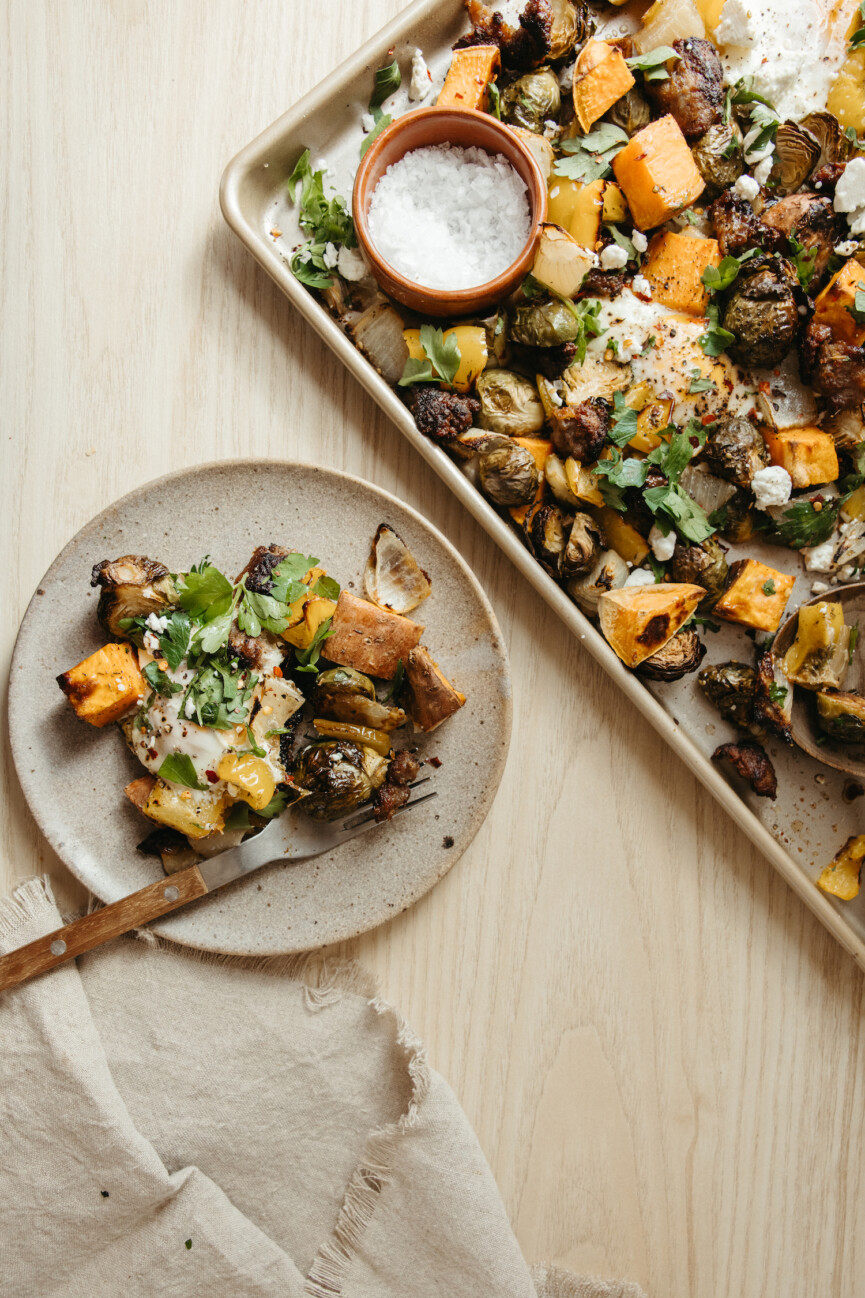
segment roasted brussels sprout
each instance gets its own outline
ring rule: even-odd
[[[594,565],[588,573],[571,579],[567,585],[568,593],[584,612],[590,615],[597,615],[599,597],[607,591],[623,587],[628,576],[628,569],[624,560],[614,551],[604,551],[598,557]]]
[[[724,663],[712,665],[702,670],[697,678],[700,688],[707,699],[716,709],[722,718],[744,730],[751,726],[756,682],[756,673],[753,668],[737,661],[729,661]]]
[[[715,538],[711,537],[699,544],[688,544],[678,541],[670,564],[670,572],[675,582],[695,584],[703,587],[707,593],[698,606],[703,611],[710,609],[720,596],[727,579],[728,565],[723,549]]]
[[[692,146],[694,160],[706,183],[705,198],[714,198],[730,186],[743,174],[744,168],[742,153],[742,134],[736,122],[732,120],[728,123],[718,123],[710,127]]]
[[[728,348],[729,354],[740,363],[749,367],[770,368],[780,364],[795,341],[800,321],[795,289],[799,286],[795,270],[786,259],[761,255],[743,265],[725,306],[722,326],[734,334],[736,340]]]
[[[746,542],[754,536],[757,529],[755,511],[752,507],[752,498],[744,489],[735,488],[734,493],[713,517],[712,521],[723,539],[737,544]]]
[[[364,752],[358,745],[347,741],[328,741],[309,745],[300,752],[293,768],[294,783],[310,795],[304,799],[304,811],[316,820],[330,820],[353,811],[370,798],[374,790],[372,782],[364,767]]]
[[[691,628],[683,628],[676,633],[662,648],[641,663],[637,669],[638,674],[649,679],[669,682],[677,680],[698,668],[706,653],[706,648],[695,629]]]
[[[545,418],[544,409],[534,383],[521,375],[505,369],[487,370],[479,376],[476,385],[476,394],[481,407],[478,423],[482,429],[511,436],[527,436],[539,431],[543,426]]]
[[[543,505],[533,513],[529,530],[529,538],[532,550],[540,562],[554,575],[558,575],[568,535],[568,519],[560,507],[553,503]]]
[[[641,90],[635,86],[625,95],[616,102],[606,115],[608,120],[626,132],[629,137],[635,134],[649,123],[651,119],[651,108]]]
[[[137,851],[144,855],[159,855],[165,874],[171,874],[180,871],[195,863],[199,855],[195,848],[191,847],[188,839],[177,830],[163,826],[159,826],[137,845]]]
[[[848,744],[853,743],[860,744],[865,743],[865,698],[854,692],[831,692],[819,691],[817,695],[817,708],[818,720],[821,730],[833,740]]]
[[[769,454],[763,437],[757,428],[747,419],[729,416],[720,418],[710,432],[703,453],[704,460],[715,474],[742,487],[749,487],[755,473],[769,463]]]
[[[793,745],[791,721],[793,702],[793,686],[785,674],[781,665],[771,652],[767,650],[758,661],[753,711],[753,718],[756,725],[784,740],[789,745]]]
[[[406,715],[402,709],[388,706],[377,701],[373,682],[360,672],[348,667],[338,667],[320,673],[316,680],[315,688],[312,695],[312,704],[316,716],[388,732],[397,729],[406,723]]]
[[[804,127],[791,121],[785,121],[778,128],[775,141],[774,163],[769,178],[769,186],[773,192],[783,196],[791,194],[800,188],[817,164],[821,153],[821,145],[815,136]]]
[[[589,515],[579,511],[573,518],[561,558],[560,569],[562,576],[572,577],[589,571],[597,560],[604,542],[603,532],[598,523]]]
[[[108,634],[120,639],[128,637],[128,629],[120,625],[122,620],[145,616],[153,612],[158,613],[175,602],[177,594],[167,568],[160,562],[139,555],[125,555],[113,561],[105,560],[93,566],[90,586],[101,588],[97,611],[98,620]]]
[[[481,489],[495,504],[513,507],[531,502],[536,493],[539,480],[539,472],[532,453],[525,447],[513,443],[483,452],[479,457],[478,470]]]
[[[590,35],[593,28],[593,22],[587,6],[582,0],[550,0],[552,15],[552,22],[549,57],[555,61],[562,59],[572,52],[576,46],[586,41]]]
[[[505,90],[501,97],[501,107],[502,119],[508,123],[542,135],[545,121],[557,117],[561,106],[560,86],[557,76],[547,68],[522,76]]]
[[[850,158],[854,147],[844,132],[837,118],[831,113],[824,111],[810,113],[802,119],[800,125],[816,139],[820,147],[820,154],[814,166],[815,171],[827,164],[844,163]]]
[[[527,303],[516,308],[511,323],[511,338],[516,343],[540,347],[555,347],[575,340],[579,332],[579,325],[572,312],[563,302],[550,300]]]

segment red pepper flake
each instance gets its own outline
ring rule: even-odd
[[[715,422],[716,422],[716,417],[711,414],[706,414],[701,419],[701,425],[705,427]]]
[[[205,773],[207,779],[212,783],[217,783],[219,778],[216,772],[208,769]]]
[[[158,756],[158,751],[154,748],[149,748],[147,751],[147,755],[151,760],[155,760]]]
[[[763,379],[758,385],[758,390],[766,394],[771,394],[771,388],[769,382]]]
[[[435,756],[427,759],[427,764],[437,769],[441,767],[442,763],[441,759]]]
[[[283,672],[280,666],[273,667],[272,675],[277,678],[283,678]]]
[[[696,449],[700,448],[700,441],[698,437],[693,436],[689,439],[690,445]]]

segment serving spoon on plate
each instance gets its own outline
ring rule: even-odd
[[[791,721],[791,734],[797,746],[823,764],[865,781],[865,744],[840,744],[823,737],[816,722],[814,698],[811,691],[792,686],[794,692]],[[865,632],[865,582],[856,582],[831,589],[804,602],[801,607],[829,602],[842,604],[847,625],[860,624]],[[772,645],[772,656],[779,659],[784,656],[794,640],[798,626],[799,608],[781,626]],[[865,640],[862,652],[853,654],[844,689],[865,695]]]
[[[110,940],[157,919],[268,864],[286,861],[300,861],[321,855],[378,826],[371,808],[340,822],[322,823],[288,809],[261,831],[238,846],[165,877],[121,899],[76,920],[0,958],[0,991],[47,971]],[[438,795],[434,791],[412,799],[397,810],[396,814],[411,811]],[[429,776],[411,785],[412,790],[429,781]]]

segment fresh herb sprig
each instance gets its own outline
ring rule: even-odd
[[[865,46],[865,0],[862,0],[859,6],[858,11],[860,19],[860,23],[858,27],[852,35],[848,45],[848,51],[853,52]]]
[[[301,156],[288,180],[287,187],[291,203],[299,205],[298,219],[300,227],[308,236],[307,241],[291,256],[290,267],[295,276],[308,287],[322,289],[330,288],[334,282],[330,274],[334,260],[328,249],[355,248],[357,243],[353,220],[344,199],[338,196],[328,200],[324,192],[324,171],[313,169],[308,148]],[[299,201],[297,195],[298,185],[300,189]]]
[[[807,290],[813,277],[818,249],[816,245],[810,249],[800,242],[795,230],[788,236],[794,255],[792,260],[795,267],[801,288]]]
[[[553,169],[555,175],[588,183],[596,179],[605,178],[611,174],[611,161],[629,141],[628,133],[611,123],[603,123],[584,136],[560,141],[560,148],[567,156],[557,161]]]
[[[408,358],[403,373],[398,383],[399,387],[419,383],[432,383],[440,381],[452,386],[461,362],[461,353],[455,333],[451,332],[446,336],[440,328],[425,323],[420,329],[420,344],[424,354],[422,358]]]
[[[631,71],[639,71],[643,73],[644,81],[653,82],[669,79],[668,63],[673,60],[679,60],[681,56],[669,46],[660,46],[649,52],[626,59],[626,64]]]
[[[706,355],[716,357],[722,354],[735,340],[735,335],[721,326],[719,322],[719,309],[716,303],[710,303],[707,309],[708,328],[697,340],[699,345]]]
[[[360,152],[361,159],[375,139],[391,124],[393,119],[390,114],[384,113],[381,106],[387,98],[398,90],[403,82],[397,59],[393,56],[390,62],[377,70],[375,74],[373,91],[369,104],[369,111],[373,118],[373,126],[362,142]]]

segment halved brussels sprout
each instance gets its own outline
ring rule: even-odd
[[[531,547],[539,561],[555,575],[558,574],[568,535],[568,520],[560,507],[555,504],[545,504],[532,515],[529,533]]]
[[[716,708],[722,718],[743,729],[748,729],[752,721],[753,707],[757,679],[755,670],[748,665],[735,661],[712,665],[700,672],[698,683],[707,700]]]
[[[499,505],[512,507],[530,503],[536,494],[539,481],[539,472],[533,455],[528,449],[515,443],[486,450],[479,456],[478,469],[481,489],[493,502]]]
[[[771,368],[780,364],[789,351],[796,337],[800,322],[796,293],[798,278],[790,262],[780,257],[758,256],[743,266],[727,301],[723,316],[723,327],[734,334],[735,340],[728,348],[729,354],[740,363],[751,368]]]
[[[512,341],[529,346],[552,347],[575,340],[579,332],[579,325],[571,310],[562,301],[553,300],[528,303],[517,307],[512,318],[510,333]]]
[[[752,507],[752,498],[743,488],[735,488],[733,494],[721,508],[714,521],[722,538],[733,543],[743,543],[751,539],[757,531],[756,511]]]
[[[682,628],[658,651],[643,661],[637,669],[639,675],[657,681],[674,681],[697,669],[705,656],[706,648],[695,629],[691,628]]]
[[[590,615],[597,615],[599,597],[607,591],[621,588],[626,582],[629,571],[625,562],[615,551],[604,551],[598,557],[594,565],[588,573],[570,580],[566,588],[568,593],[584,612]]]
[[[125,555],[113,561],[105,560],[93,566],[90,586],[101,588],[97,611],[98,620],[108,634],[121,639],[128,637],[128,629],[120,626],[121,620],[145,616],[153,612],[158,613],[176,602],[177,593],[167,568],[161,563],[141,555]]]
[[[370,678],[351,668],[338,667],[320,673],[316,679],[315,687],[311,697],[315,713],[320,717],[389,732],[406,724],[407,717],[402,709],[381,703],[376,699],[374,686]]]
[[[625,132],[630,137],[650,123],[652,115],[650,105],[640,89],[636,85],[614,104],[605,117]]]
[[[549,58],[556,61],[566,57],[575,47],[588,39],[593,28],[593,21],[587,5],[581,0],[550,0],[552,13]]]
[[[832,739],[838,742],[860,744],[865,743],[865,698],[854,692],[830,692],[820,691],[817,695],[817,711],[820,728]]]
[[[844,163],[852,156],[853,146],[836,117],[828,111],[810,113],[802,119],[801,126],[816,139],[820,147],[820,152],[813,169],[816,170],[828,163]]]
[[[792,194],[801,187],[816,165],[821,153],[821,145],[815,136],[803,126],[791,121],[785,121],[778,128],[775,141],[774,161],[768,183],[773,192],[781,196]]]
[[[370,798],[373,791],[373,784],[364,767],[364,753],[357,744],[347,741],[328,741],[309,745],[300,752],[293,768],[294,783],[309,794],[304,803],[304,810],[313,818],[319,820],[332,820],[353,811]]]
[[[505,90],[501,97],[501,115],[505,122],[542,134],[545,121],[557,117],[561,106],[561,96],[558,78],[550,69],[542,69],[522,76]]]
[[[753,711],[754,722],[759,726],[783,739],[789,744],[793,744],[791,723],[794,689],[780,662],[768,651],[759,657]]]
[[[707,592],[699,606],[702,612],[710,609],[720,596],[727,580],[728,566],[723,549],[715,538],[711,537],[701,543],[688,545],[678,540],[670,565],[670,573],[675,582],[702,586]]]
[[[604,539],[602,530],[596,521],[589,515],[583,512],[578,512],[573,519],[561,557],[560,570],[563,576],[572,577],[589,571],[597,561]]]
[[[755,473],[769,464],[769,453],[762,434],[748,419],[727,416],[719,419],[710,432],[703,453],[704,460],[717,475],[742,487],[749,487]]]
[[[706,183],[705,198],[714,198],[734,183],[745,171],[742,153],[742,134],[736,122],[732,120],[728,123],[718,123],[712,126],[691,146],[695,162]]]
[[[538,431],[543,427],[545,419],[544,408],[534,383],[521,375],[505,369],[487,370],[479,376],[476,386],[476,395],[481,407],[478,423],[482,429],[510,436],[527,436]]]

